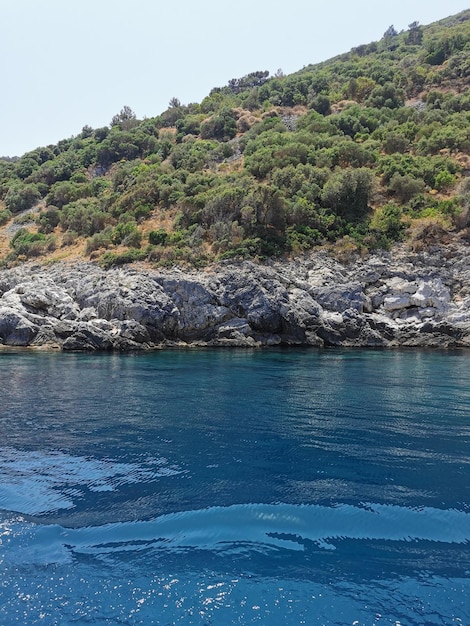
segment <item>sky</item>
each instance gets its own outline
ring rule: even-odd
[[[0,156],[19,156],[30,150],[79,134],[85,124],[97,129],[108,124],[124,105],[132,107],[139,119],[158,115],[166,109],[171,98],[176,97],[184,104],[201,101],[213,87],[222,87],[230,80],[257,70],[268,70],[272,75],[281,68],[285,75],[349,50],[355,46],[379,40],[390,24],[400,31],[416,20],[424,25],[469,8],[467,0],[282,0],[170,0],[0,0],[0,57],[1,79],[0,106]]]

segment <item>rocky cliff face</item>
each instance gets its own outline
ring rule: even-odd
[[[167,346],[256,346],[279,345],[345,346],[410,346],[447,347],[470,346],[470,271],[469,246],[455,242],[414,255],[402,248],[344,265],[321,252],[301,259],[260,265],[249,262],[219,265],[203,271],[154,271],[132,267],[104,271],[92,263],[59,264],[50,267],[24,266],[0,272],[0,343],[9,346],[56,347],[65,350],[136,350]]]

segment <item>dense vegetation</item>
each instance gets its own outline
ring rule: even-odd
[[[470,190],[470,89],[470,10],[424,28],[416,22],[399,34],[391,25],[380,41],[357,47],[346,54],[287,76],[258,71],[214,89],[201,103],[185,105],[173,97],[167,110],[157,117],[139,120],[127,105],[103,128],[84,127],[79,135],[27,153],[20,158],[0,158],[0,225],[11,237],[2,262],[7,265],[33,257],[54,253],[56,258],[65,257],[72,248],[109,266],[144,259],[155,263],[170,264],[183,261],[199,265],[218,259],[234,257],[266,258],[272,255],[295,254],[319,245],[334,245],[338,253],[388,247],[411,232],[437,225],[440,231],[466,227]]]

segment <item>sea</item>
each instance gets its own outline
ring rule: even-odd
[[[470,351],[379,350],[272,348],[263,350],[223,349],[166,350],[143,354],[75,354],[5,350],[0,355],[0,625],[43,625],[296,625],[470,625]]]

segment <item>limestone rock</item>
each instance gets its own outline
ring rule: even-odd
[[[391,295],[384,298],[383,306],[386,311],[395,311],[405,309],[411,306],[411,299],[409,295]]]
[[[315,299],[322,307],[331,311],[343,312],[349,309],[353,309],[362,312],[364,308],[365,296],[362,286],[357,284],[345,284],[328,286],[312,290]]]
[[[31,344],[39,331],[39,327],[35,325],[14,309],[9,307],[0,307],[0,336],[1,342],[5,345],[27,346]]]
[[[54,346],[67,350],[126,350],[151,349],[160,346],[241,346],[248,347],[277,345],[350,346],[422,346],[445,347],[470,346],[470,258],[468,245],[458,241],[451,246],[436,247],[430,252],[412,253],[404,246],[345,265],[321,251],[289,261],[273,260],[267,265],[245,262],[235,263],[225,262],[202,271],[152,270],[127,267],[105,271],[92,263],[58,264],[45,268],[33,264],[0,271],[0,342],[6,345]]]

